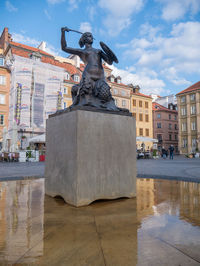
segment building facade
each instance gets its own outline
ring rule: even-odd
[[[176,95],[177,97],[178,106],[179,114],[179,145],[180,153],[183,154],[189,154],[194,153],[198,151],[200,151],[200,82],[198,82],[184,90],[180,92]]]
[[[8,137],[11,138],[16,123],[17,123],[18,139],[21,147],[24,148],[28,145],[28,139],[40,134],[45,133],[46,125],[46,120],[50,114],[55,113],[57,110],[62,109],[70,105],[71,101],[71,97],[69,97],[71,87],[79,82],[81,75],[81,70],[71,63],[70,60],[66,60],[67,62],[60,61],[50,54],[40,49],[14,42],[11,39],[5,43],[7,44],[4,50],[5,64],[10,71],[10,81],[8,79],[8,85],[10,82],[9,102],[9,113],[6,109],[6,113],[8,116]]]
[[[133,114],[136,120],[136,136],[138,140],[136,141],[137,149],[141,149],[142,148],[146,150],[150,150],[153,146],[153,133],[152,112],[152,99],[151,97],[144,94],[140,93],[140,87],[138,86],[132,86],[131,101],[131,106],[130,110]],[[140,137],[145,137],[143,138],[147,140],[144,142],[143,140],[139,140]]]
[[[154,101],[153,106],[153,132],[154,138],[158,139],[158,150],[161,151],[163,147],[167,150],[168,150],[171,144],[172,146],[173,144],[175,153],[179,153],[178,146],[178,117],[178,111],[176,110],[176,106],[170,105],[169,109],[161,105]]]
[[[6,33],[9,30],[5,29],[2,34],[0,38],[0,151],[2,147],[3,137],[3,130],[4,128],[8,128],[8,122],[9,106],[9,102],[10,82],[10,71],[6,65],[5,64],[4,51],[5,45],[4,47]]]

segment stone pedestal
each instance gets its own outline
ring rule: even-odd
[[[114,199],[122,197],[132,197],[136,196],[136,136],[135,119],[131,116],[118,115],[111,113],[97,112],[82,110],[76,110],[69,112],[63,112],[57,115],[50,117],[47,121],[47,131],[46,142],[47,148],[46,152],[45,183],[46,194],[54,197],[59,195],[63,197],[66,202],[77,207],[89,204],[98,199]]]

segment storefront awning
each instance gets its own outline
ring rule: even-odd
[[[146,142],[150,142],[157,143],[158,141],[159,140],[148,137],[136,137],[136,141]]]
[[[46,138],[45,134],[41,134],[43,135],[39,135],[29,139],[28,142],[31,143],[45,143],[46,139]]]

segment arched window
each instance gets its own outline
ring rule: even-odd
[[[67,71],[65,74],[65,80],[70,80],[70,75]]]

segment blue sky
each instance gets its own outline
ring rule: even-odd
[[[27,1],[23,0],[0,0],[0,32],[4,27],[8,27],[14,41],[36,47],[44,40],[47,44],[47,48],[49,52],[63,56],[68,56],[60,50],[60,28],[67,25],[69,28],[84,31],[91,31],[95,38],[94,47],[99,48],[99,40],[104,42],[116,53],[120,63],[113,66],[114,74],[121,76],[124,83],[132,83],[135,85],[140,85],[142,92],[147,94],[156,93],[162,96],[174,93],[175,94],[200,80],[200,0],[39,0],[31,0]],[[74,47],[78,47],[78,42],[80,35],[70,32],[67,36],[68,45]]]

